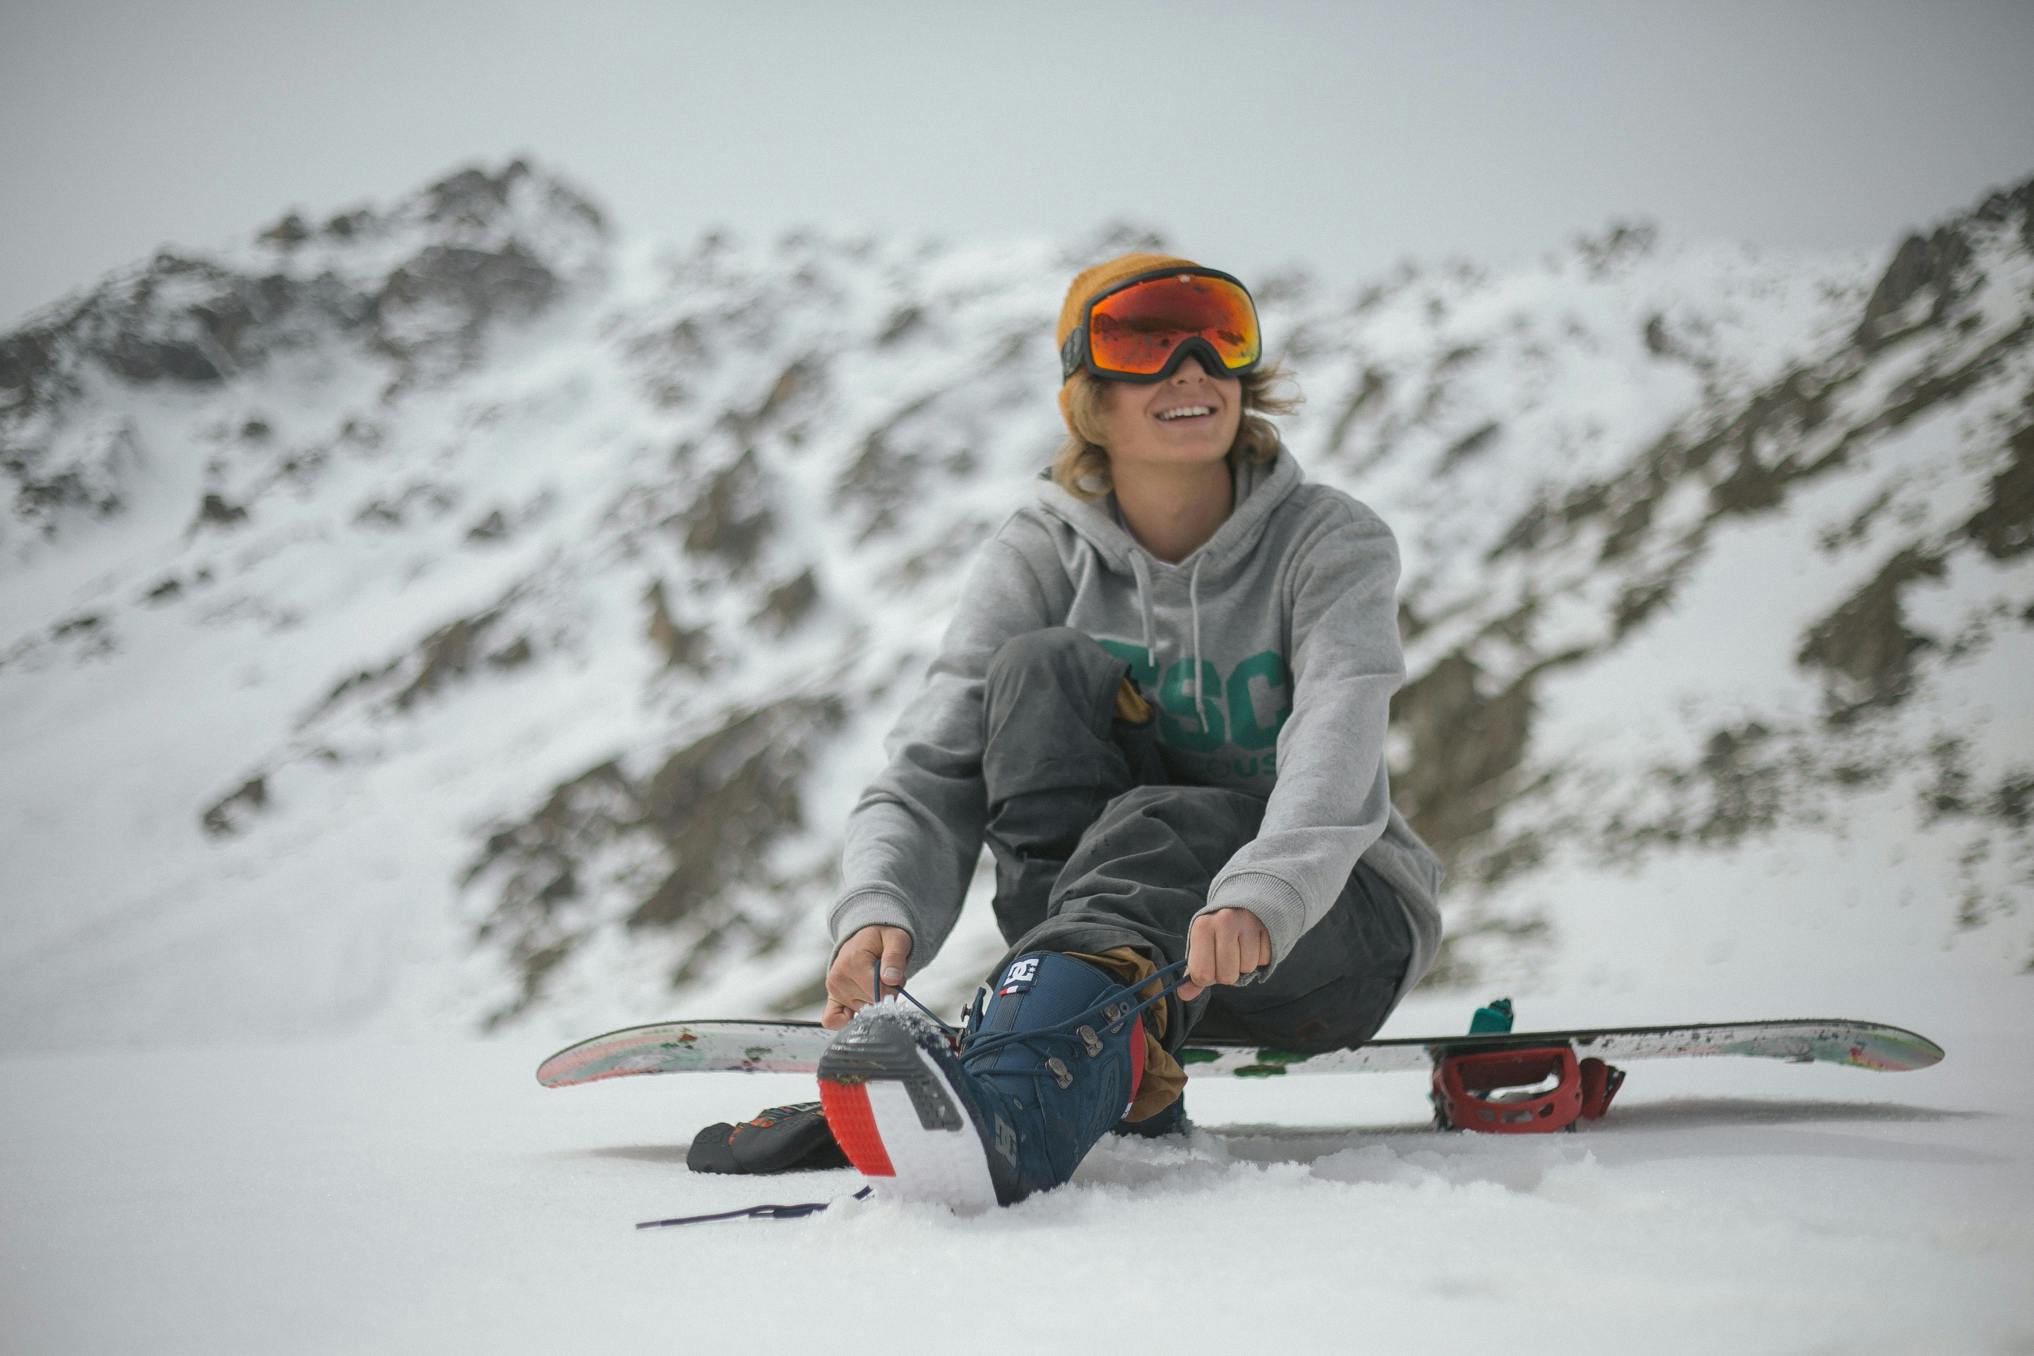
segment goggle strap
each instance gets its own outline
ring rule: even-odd
[[[1060,354],[1062,361],[1062,382],[1069,380],[1083,365],[1087,327],[1084,319],[1082,323],[1073,328],[1062,346]]]

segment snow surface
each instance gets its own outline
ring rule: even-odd
[[[848,1170],[763,1179],[689,1174],[684,1149],[697,1126],[814,1094],[807,1077],[691,1074],[545,1091],[530,1075],[547,1048],[529,1040],[427,1046],[360,1040],[2,1058],[0,1116],[0,1349],[24,1352],[495,1352],[772,1349],[897,1351],[1158,1349],[1566,1353],[2025,1352],[2034,1348],[2034,1092],[2027,1080],[2025,983],[1911,984],[1872,1015],[1912,1018],[1950,1052],[1941,1066],[1901,1075],[1731,1059],[1638,1062],[1609,1117],[1574,1136],[1441,1136],[1424,1128],[1424,1079],[1415,1075],[1328,1076],[1265,1082],[1202,1080],[1188,1092],[1197,1130],[1183,1142],[1103,1141],[1067,1187],[981,1218],[873,1199],[800,1221],[734,1221],[638,1232],[633,1222],[777,1202],[845,1199],[861,1182]],[[1461,1000],[1415,999],[1391,1032],[1461,1028]],[[1551,994],[1520,1000],[1532,1025],[1558,1024],[1589,1006]],[[1657,1017],[1767,1015],[1699,1006],[1684,991],[1644,1004]]]

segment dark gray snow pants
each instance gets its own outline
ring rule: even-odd
[[[1135,726],[1115,718],[1115,699],[1129,666],[1076,629],[1052,628],[1014,637],[996,652],[986,674],[984,771],[988,802],[987,837],[996,865],[995,913],[1010,950],[996,972],[1018,955],[1037,950],[1097,953],[1128,945],[1163,967],[1185,957],[1188,929],[1219,869],[1258,832],[1266,802],[1244,791],[1171,783],[1152,720]],[[1268,978],[1243,987],[1214,987],[1182,1008],[1173,998],[1165,1045],[1176,1050],[1189,1031],[1298,1049],[1357,1045],[1374,1035],[1395,1003],[1413,949],[1409,924],[1391,886],[1360,862],[1328,915],[1306,933]]]

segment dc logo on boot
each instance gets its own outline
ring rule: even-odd
[[[1033,956],[1017,961],[1007,973],[1002,984],[998,989],[998,996],[1004,996],[1027,991],[1035,980],[1040,958]]]
[[[999,1115],[995,1119],[995,1149],[1014,1170],[1018,1164],[1018,1156],[1019,1152],[1016,1132],[1009,1122]]]

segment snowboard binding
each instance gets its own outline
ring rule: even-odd
[[[1597,1057],[1578,1058],[1571,1043],[1551,1046],[1454,1051],[1435,1060],[1431,1096],[1437,1129],[1499,1134],[1543,1133],[1577,1130],[1581,1121],[1599,1119],[1607,1110],[1626,1075]],[[1470,1034],[1509,1034],[1513,1015],[1510,999],[1499,999],[1476,1013]]]

